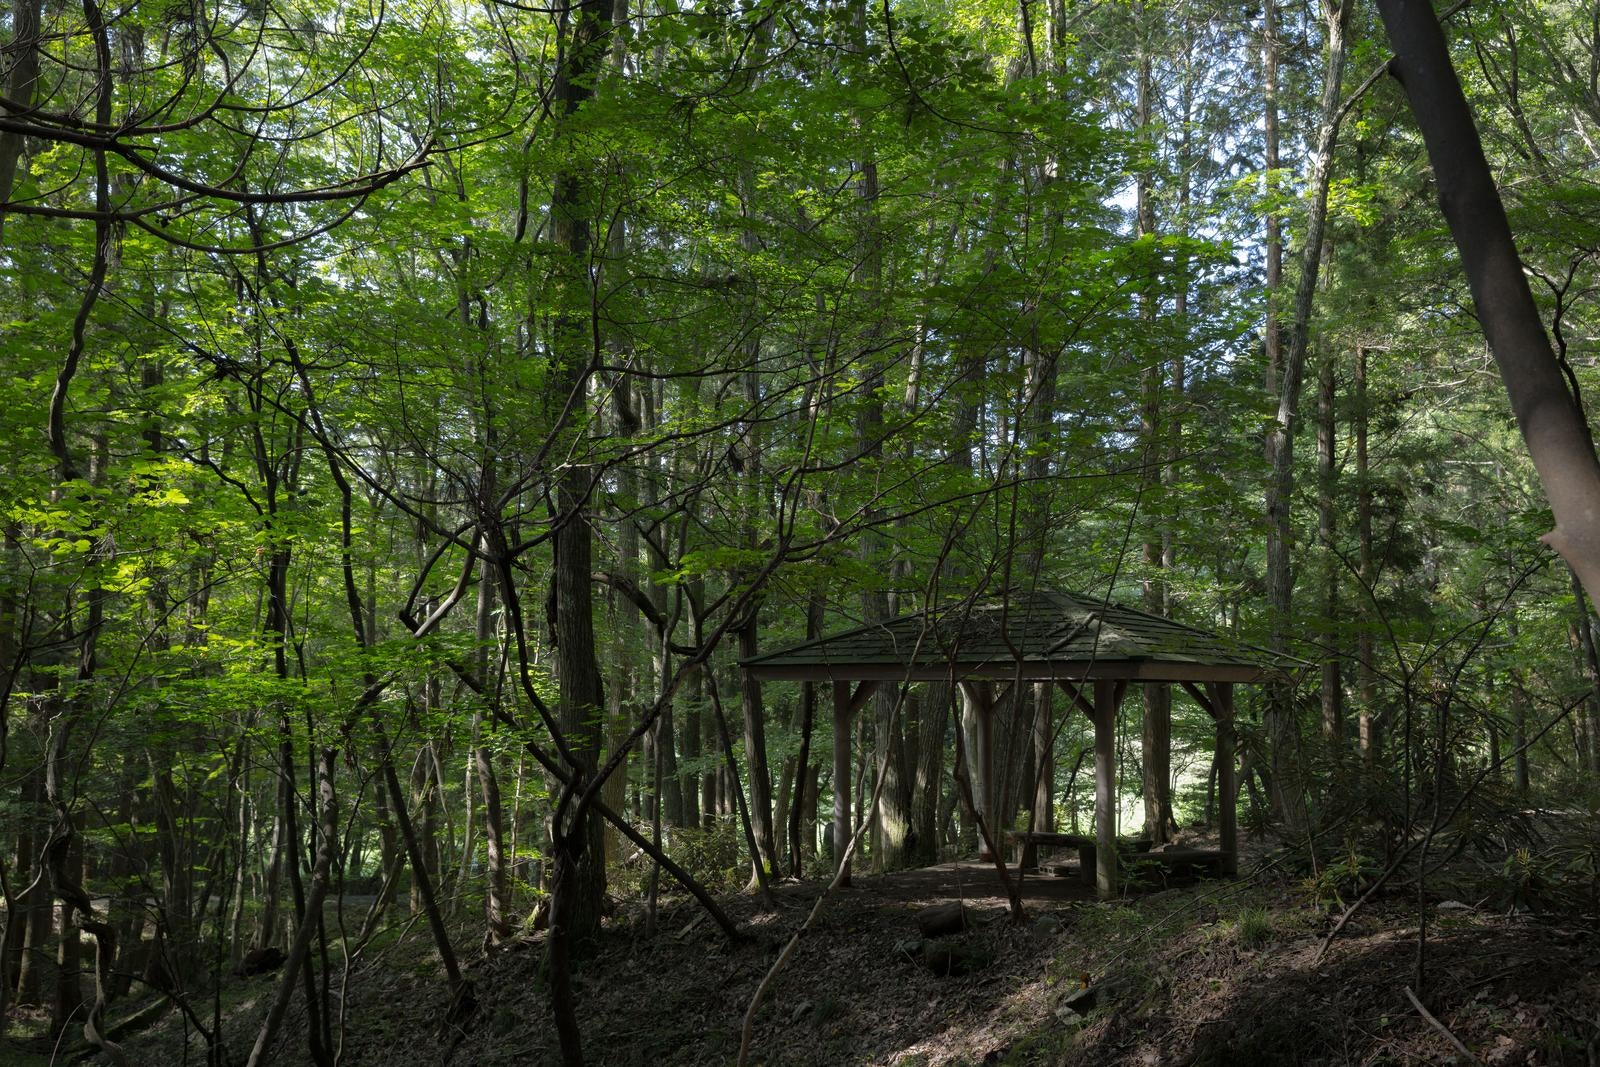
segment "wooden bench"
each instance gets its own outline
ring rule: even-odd
[[[1095,881],[1097,840],[1092,835],[1013,831],[1009,836],[1017,848],[1018,865],[1027,869],[1037,869],[1037,851],[1039,847],[1071,848],[1077,851],[1079,862],[1079,876],[1086,885],[1094,886]],[[1120,856],[1131,857],[1148,852],[1152,843],[1146,839],[1119,839],[1118,849]]]
[[[1151,851],[1151,842],[1146,839],[1118,839],[1119,860],[1123,863],[1154,863],[1161,868],[1164,881],[1188,880],[1202,874],[1220,878],[1227,869],[1228,854],[1221,850],[1207,850],[1182,847],[1168,847],[1158,851]],[[1039,847],[1071,848],[1076,850],[1078,858],[1078,876],[1085,885],[1094,886],[1096,881],[1097,840],[1090,835],[1015,831],[1008,835],[1018,849],[1017,858],[1020,866],[1031,869],[1038,868],[1037,851]]]

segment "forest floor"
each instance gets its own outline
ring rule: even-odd
[[[752,1062],[769,1065],[1146,1064],[1397,1064],[1453,1062],[1457,1041],[1475,1062],[1494,1064],[1600,1064],[1600,926],[1594,914],[1513,911],[1476,901],[1442,878],[1420,906],[1413,885],[1375,895],[1322,951],[1341,908],[1317,905],[1303,880],[1266,873],[1234,883],[1207,882],[1136,893],[1112,904],[1089,900],[1075,877],[1030,877],[1026,921],[1010,922],[993,867],[957,863],[926,871],[864,878],[834,893],[773,986],[757,1017]],[[656,937],[645,939],[638,909],[622,908],[575,973],[587,1062],[625,1067],[733,1063],[743,1016],[754,989],[821,892],[815,883],[780,886],[774,908],[741,894],[726,903],[753,938],[731,945],[690,901],[663,900]],[[470,960],[480,1007],[465,1031],[445,1027],[442,974],[418,923],[381,950],[369,950],[344,987],[341,1065],[538,1065],[557,1061],[539,933]],[[917,946],[916,912],[950,899],[963,899],[977,921],[949,939],[960,976],[937,976]],[[270,998],[274,975],[232,980],[224,1023],[233,1062],[242,1062]],[[196,1038],[184,1045],[182,1021],[173,1017],[124,1043],[133,1064],[156,1067],[206,1061]],[[275,1063],[305,1064],[303,1000],[296,998]],[[1418,931],[1422,915],[1428,923],[1422,987],[1417,989]],[[1431,1023],[1405,995],[1410,986],[1435,1018]]]

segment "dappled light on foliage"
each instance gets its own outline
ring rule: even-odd
[[[488,3],[14,0],[0,17],[0,794],[0,1060],[8,1064],[865,1064],[1592,1063],[1600,1052],[1600,638],[1600,468],[1588,422],[1600,373],[1600,107],[1594,11],[1548,0],[1509,5],[931,0],[716,4],[631,0]]]

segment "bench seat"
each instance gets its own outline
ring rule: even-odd
[[[1118,839],[1119,858],[1124,862],[1153,863],[1161,867],[1165,876],[1175,880],[1184,880],[1203,874],[1220,878],[1227,868],[1228,855],[1225,851],[1168,846],[1158,851],[1151,851],[1151,842],[1146,839]],[[1093,836],[1078,834],[1013,831],[1008,836],[1018,848],[1018,864],[1027,869],[1037,869],[1037,851],[1039,847],[1072,848],[1078,852],[1078,875],[1086,886],[1095,885],[1097,842]],[[1052,873],[1066,873],[1055,867]]]

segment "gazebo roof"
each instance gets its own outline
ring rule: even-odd
[[[959,602],[947,608],[904,616],[748,658],[740,662],[757,680],[878,681],[1017,679],[1028,681],[1105,679],[1184,682],[1250,682],[1305,666],[1304,662],[1236,642],[1222,635],[1121,606],[1103,599],[1064,591],[1050,590],[1017,593],[977,604]]]

